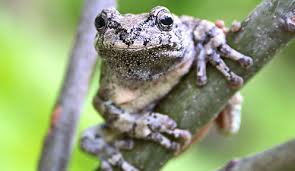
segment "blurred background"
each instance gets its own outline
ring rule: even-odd
[[[0,130],[1,134],[0,147],[0,170],[19,171],[30,171],[35,170],[44,136],[48,127],[50,113],[60,87],[73,41],[82,3],[80,0],[53,0],[49,1],[41,0],[0,0],[0,7]],[[242,91],[245,97],[241,130],[238,135],[230,137],[223,137],[213,132],[202,142],[194,146],[186,153],[180,157],[171,161],[165,166],[164,171],[209,171],[222,165],[230,159],[264,150],[277,144],[287,141],[295,136],[295,94],[294,90],[295,84],[295,57],[295,44],[293,43],[286,48],[266,67],[249,82]],[[261,1],[259,0],[148,0],[144,1],[132,0],[119,0],[119,10],[123,13],[137,13],[149,11],[153,7],[157,5],[167,6],[171,11],[179,15],[185,14],[211,20],[224,19],[228,26],[234,20],[241,20],[246,17],[253,8]],[[102,121],[92,107],[90,102],[97,87],[97,81],[94,81],[84,109],[79,128],[79,132],[89,126]],[[70,165],[70,171],[93,170],[97,165],[97,161],[80,152],[76,144]]]

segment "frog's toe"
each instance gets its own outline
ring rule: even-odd
[[[232,60],[236,61],[244,68],[249,68],[253,63],[253,62],[252,58],[241,53],[232,48],[228,45],[227,44],[223,44],[217,48],[219,52],[223,57],[228,58]]]
[[[238,61],[242,67],[247,68],[249,68],[252,64],[253,66],[253,62],[252,58],[245,56],[245,57],[238,60]]]
[[[101,160],[100,167],[101,168],[97,170],[106,171],[113,171],[111,164],[107,161],[105,160]]]
[[[120,168],[124,171],[140,171],[134,167],[126,161],[124,160],[122,155],[120,154],[122,153],[118,153],[113,155],[108,159],[108,161],[112,166],[116,166]]]
[[[229,80],[230,82],[230,86],[233,88],[240,88],[244,83],[244,82],[243,78],[233,73],[232,76],[233,77]]]
[[[189,145],[191,141],[191,134],[189,131],[177,128],[177,125],[175,121],[171,118],[166,115],[164,115],[160,113],[150,113],[143,116],[144,117],[138,119],[136,128],[135,132],[139,133],[141,134],[138,134],[137,138],[141,138],[153,141],[154,142],[158,143],[167,149],[173,151],[177,153]]]
[[[197,84],[198,86],[202,86],[206,85],[207,81],[207,76],[205,75],[197,75]]]
[[[230,83],[230,85],[234,88],[238,88],[242,86],[243,84],[243,79],[239,76],[237,75],[233,72],[231,70],[225,63],[217,52],[212,52],[212,53],[208,55],[208,59],[211,64],[212,65],[218,69]]]
[[[206,66],[207,61],[206,58],[206,53],[204,47],[200,42],[197,46],[198,53],[196,58],[197,74],[197,85],[199,86],[203,86],[207,83]]]
[[[176,129],[174,130],[168,130],[165,132],[169,135],[170,135],[175,138],[180,140],[181,142],[182,143],[175,142],[175,144],[177,144],[176,148],[173,149],[173,151],[174,151],[176,155],[180,154],[181,152],[188,148],[191,143],[192,136],[190,132],[188,130]]]

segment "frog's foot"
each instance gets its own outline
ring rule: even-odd
[[[166,115],[165,115],[158,113],[150,113],[144,115],[136,120],[134,128],[132,136],[136,138],[145,139],[153,141],[158,143],[163,146],[167,149],[174,151],[177,154],[187,147],[191,142],[191,134],[190,132],[186,130],[178,129],[175,121]],[[175,140],[176,139],[181,139],[181,144],[180,142]]]
[[[198,76],[197,83],[198,85],[202,85],[206,84],[207,80],[206,71],[206,63],[208,62],[212,65],[216,67],[225,77],[230,83],[234,87],[240,87],[243,83],[243,79],[239,76],[232,72],[230,68],[226,65],[221,56],[238,62],[243,68],[247,68],[252,65],[253,61],[252,61],[251,57],[246,56],[235,50],[230,47],[226,42],[225,34],[222,29],[218,28],[215,24],[205,20],[202,20],[199,24],[194,31],[194,38],[197,43],[198,54],[196,58],[197,70],[197,78]]]
[[[112,143],[113,142],[108,142],[113,135],[110,134],[111,131],[106,126],[102,125],[103,126],[97,126],[89,128],[85,130],[81,137],[80,142],[81,149],[86,152],[93,155],[98,156],[101,161],[101,165],[100,166],[102,171],[112,171],[114,167],[118,167],[124,171],[139,171],[135,167],[128,163],[123,157],[119,151],[119,149],[132,149],[133,147],[133,143],[132,141],[128,139],[128,140],[123,139],[121,140],[116,140]]]
[[[239,92],[238,91],[228,102],[228,103],[223,110],[218,116],[215,120],[215,122],[222,134],[229,135],[237,133],[239,131],[241,120],[241,110],[242,106],[243,98]]]
[[[127,134],[131,138],[143,139],[153,141],[158,143],[170,150],[176,151],[176,153],[180,152],[181,150],[185,148],[190,144],[191,140],[191,133],[186,130],[178,129],[175,121],[166,115],[161,114],[157,113],[130,113],[120,108],[113,103],[108,101],[102,101],[101,99],[97,98],[95,102],[97,106],[101,106],[101,108],[104,108],[107,115],[105,115],[108,125],[117,131],[123,134]],[[178,139],[182,140],[182,144],[181,142],[173,140]],[[168,138],[171,137],[172,139]]]
[[[224,21],[222,20],[216,20],[215,22],[215,26],[222,30],[225,34],[228,34],[229,32],[236,33],[234,32],[239,32],[241,29],[241,23],[237,21],[233,21],[231,27],[229,28],[226,27]]]

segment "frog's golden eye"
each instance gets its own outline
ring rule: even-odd
[[[97,31],[101,31],[104,30],[107,25],[107,21],[105,16],[102,14],[100,14],[100,15],[96,17],[95,22],[95,26],[97,30]]]
[[[165,10],[162,10],[158,12],[157,17],[157,23],[160,29],[164,30],[165,31],[170,31],[172,28],[174,22],[173,17],[171,13]]]

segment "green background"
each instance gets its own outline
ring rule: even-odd
[[[0,146],[0,170],[11,171],[19,170],[24,171],[36,170],[36,165],[38,160],[42,142],[48,126],[51,111],[61,85],[69,53],[73,42],[82,2],[77,0],[53,0],[49,1],[41,0],[0,0],[0,129],[1,133]],[[248,83],[242,91],[245,97],[241,130],[237,135],[229,137],[220,136],[214,130],[200,143],[193,146],[190,150],[180,157],[171,161],[165,166],[164,171],[208,171],[222,165],[230,159],[264,150],[294,137],[295,129],[295,94],[294,90],[295,84],[294,69],[295,59],[295,43],[286,48],[267,66]],[[184,14],[190,15],[211,20],[224,19],[228,25],[234,20],[243,20],[260,1],[256,0],[144,0],[119,0],[119,8],[122,13],[137,13],[149,11],[153,7],[157,5],[167,6],[171,11],[179,15]],[[70,165],[70,171],[87,170],[93,170],[97,165],[96,160],[80,152],[76,144]],[[84,109],[79,127],[79,131],[101,120],[92,107],[90,102],[97,87],[97,81],[94,81]]]

